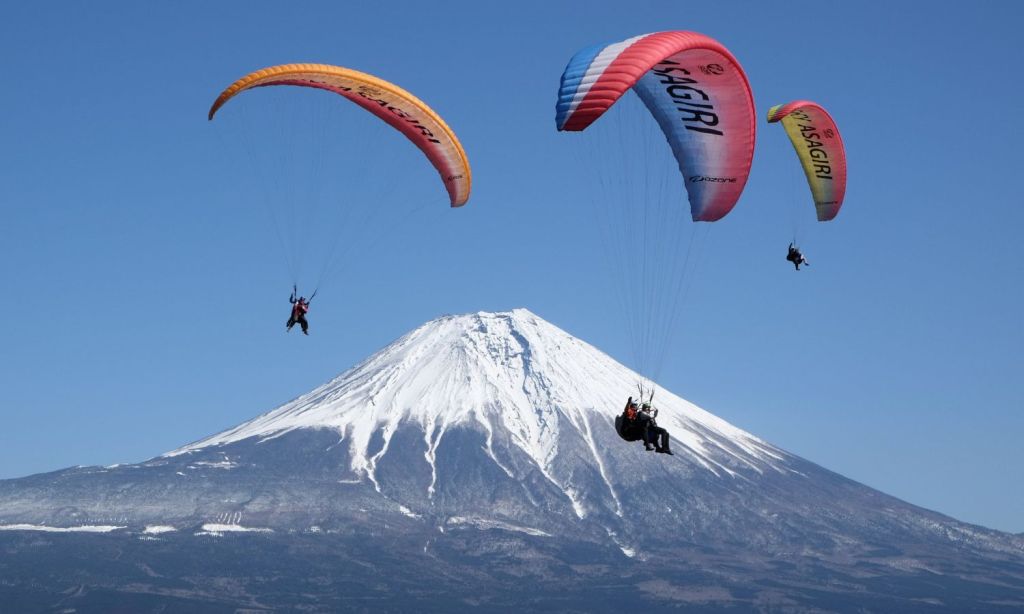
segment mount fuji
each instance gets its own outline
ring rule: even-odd
[[[731,608],[779,611],[1009,611],[1024,607],[1024,538],[956,521],[873,490],[786,452],[664,390],[658,390],[659,423],[671,433],[674,456],[650,453],[617,437],[613,421],[639,376],[605,354],[522,308],[509,312],[445,316],[422,325],[328,383],[253,420],[139,464],[73,468],[0,483],[0,598],[32,608],[156,610],[170,606],[193,611],[288,608],[317,610],[517,610],[615,611],[638,606],[714,611]]]

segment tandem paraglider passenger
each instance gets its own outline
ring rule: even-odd
[[[792,243],[790,243],[788,249],[786,260],[792,262],[795,266],[796,270],[800,270],[800,265],[809,266],[809,263],[799,249]]]
[[[638,409],[637,403],[630,396],[623,411],[615,420],[615,426],[618,434],[623,440],[631,442],[641,440],[644,436],[637,419]]]
[[[308,335],[308,323],[306,318],[306,314],[309,310],[309,305],[313,296],[308,300],[301,296],[296,297],[297,292],[297,288],[293,285],[293,291],[290,296],[289,301],[292,305],[291,315],[287,323],[286,331],[289,332],[297,322],[299,324],[304,335]]]

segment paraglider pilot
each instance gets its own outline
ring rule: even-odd
[[[673,454],[669,448],[669,436],[667,430],[656,425],[656,418],[658,410],[649,403],[643,403],[637,415],[637,419],[644,431],[645,450],[649,451],[654,450],[657,452],[671,455]]]
[[[296,297],[297,291],[297,287],[293,285],[293,291],[290,296],[289,301],[292,305],[291,315],[288,321],[286,330],[289,332],[296,323],[300,324],[303,334],[308,336],[308,323],[306,319],[306,314],[309,310],[309,303],[312,299],[312,296],[308,302],[303,296]]]
[[[792,262],[795,266],[796,270],[799,270],[801,264],[809,267],[809,263],[798,248],[792,243],[790,243],[788,249],[786,260]]]

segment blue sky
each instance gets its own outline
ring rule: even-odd
[[[694,29],[728,45],[750,77],[759,113],[780,102],[806,97],[827,106],[843,130],[851,171],[845,207],[835,223],[801,225],[801,239],[814,266],[797,275],[782,258],[793,228],[785,204],[797,160],[774,127],[761,123],[751,179],[735,211],[710,231],[678,339],[663,368],[662,385],[751,432],[821,465],[914,503],[993,528],[1024,532],[1024,340],[1021,242],[1024,208],[1015,185],[1021,118],[1022,7],[1015,3],[902,3],[822,3],[783,10],[770,3],[595,2],[443,3],[302,3],[121,3],[11,4],[0,24],[0,53],[7,83],[0,101],[0,317],[7,324],[0,333],[0,479],[70,466],[139,461],[250,418],[322,383],[415,326],[441,314],[525,307],[627,363],[631,346],[609,297],[615,294],[591,220],[593,188],[569,137],[554,130],[554,103],[559,77],[569,57],[583,46],[662,29]],[[436,176],[409,145],[386,138],[373,154],[388,163],[365,176],[355,196],[395,206],[404,222],[373,236],[317,297],[309,339],[282,333],[290,281],[255,182],[247,181],[224,129],[204,116],[215,95],[235,78],[262,66],[303,60],[349,66],[397,82],[433,106],[457,132],[474,166],[474,193],[467,207],[453,211]],[[390,184],[384,196],[366,178]]]

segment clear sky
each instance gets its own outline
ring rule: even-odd
[[[660,377],[664,386],[768,441],[870,486],[960,519],[1012,532],[1024,532],[1024,288],[1024,204],[1016,186],[1020,157],[1024,3],[842,3],[634,2],[342,2],[7,3],[0,25],[0,59],[6,81],[0,101],[0,340],[0,479],[76,465],[140,461],[248,419],[322,383],[415,326],[442,314],[524,307],[629,364],[630,343],[608,298],[619,290],[610,279],[591,223],[592,191],[570,138],[554,129],[554,98],[566,60],[581,47],[657,30],[684,29],[712,35],[731,49],[750,77],[761,121],[753,174],[736,210],[710,232],[678,338]],[[474,167],[474,194],[465,208],[451,211],[439,180],[411,146],[386,134],[370,159],[388,162],[357,174],[361,193],[411,221],[377,232],[325,286],[314,304],[312,336],[284,335],[289,279],[256,181],[244,179],[225,123],[207,122],[206,111],[220,89],[252,69],[287,62],[322,62],[356,68],[398,83],[432,105],[458,133]],[[778,130],[761,119],[768,106],[799,98],[813,99],[830,109],[843,131],[851,171],[846,203],[836,222],[802,225],[801,237],[813,267],[798,274],[782,258],[792,230],[785,204],[796,159]]]

